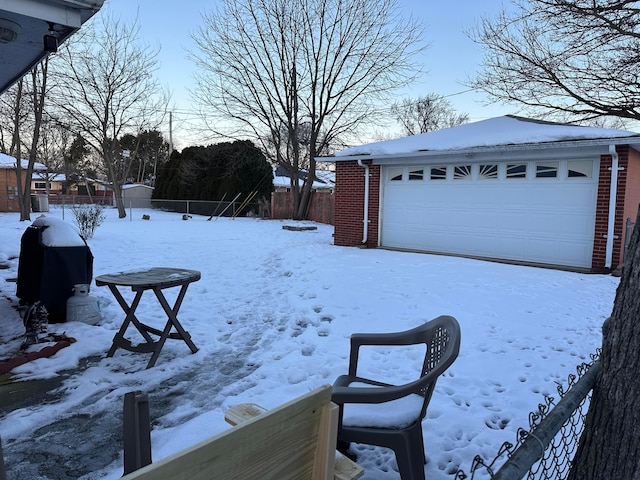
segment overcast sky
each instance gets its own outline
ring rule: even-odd
[[[483,96],[476,92],[470,92],[462,83],[478,69],[483,52],[464,34],[481,15],[494,15],[503,3],[499,0],[456,0],[450,3],[439,0],[397,0],[407,15],[413,15],[426,23],[425,39],[430,45],[421,58],[426,73],[406,96],[414,98],[431,92],[447,96],[457,110],[468,113],[472,122],[515,112],[517,108],[497,105],[486,107],[481,103]],[[216,9],[217,2],[213,0],[107,0],[104,8],[128,19],[138,13],[142,39],[150,45],[161,46],[159,78],[172,92],[174,119],[174,126],[193,118],[193,111],[188,90],[193,84],[193,66],[186,56],[186,51],[195,48],[190,36],[201,22],[200,13]]]

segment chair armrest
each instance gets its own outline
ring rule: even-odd
[[[403,332],[381,333],[355,333],[351,335],[351,346],[355,345],[359,346],[364,345],[373,345],[371,346],[380,345],[408,345],[416,342],[416,340],[412,330]]]
[[[416,340],[414,332],[415,329],[403,332],[385,333],[355,333],[351,335],[350,342],[350,354],[348,375],[357,376],[357,368],[360,346],[401,346],[414,344]]]
[[[410,345],[415,343],[415,337],[413,329],[405,332],[383,333],[355,333],[351,335],[350,344],[349,375],[354,376],[357,374],[357,368],[360,346],[397,346]]]
[[[337,404],[342,405],[346,403],[383,403],[401,398],[416,392],[416,382],[395,386],[367,379],[346,375],[337,378],[332,389],[332,401]],[[371,387],[355,387],[347,386],[355,382],[371,385]]]

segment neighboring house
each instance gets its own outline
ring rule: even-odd
[[[322,170],[316,169],[315,175],[318,182],[324,185],[316,188],[318,190],[329,190],[333,191],[335,187],[335,171],[331,170]]]
[[[335,226],[334,241],[336,245],[379,247],[481,258],[536,265],[545,265],[581,271],[607,272],[622,264],[626,218],[635,221],[640,203],[640,135],[629,131],[575,126],[538,121],[512,116],[505,116],[443,130],[350,148],[336,153]]]
[[[335,185],[335,172],[326,170],[316,170],[316,179],[313,183],[312,188],[315,191],[332,191]],[[284,168],[280,167],[276,167],[274,170],[274,174],[273,183],[275,192],[291,192],[291,180]],[[306,171],[300,171],[299,185],[302,187],[304,180],[308,176]]]
[[[0,212],[19,212],[18,188],[16,170],[16,159],[8,155],[0,153]],[[26,177],[26,169],[28,165],[28,160],[22,160],[21,167],[22,184],[24,184]],[[47,170],[44,165],[36,162],[34,166],[34,171],[43,170]]]
[[[65,174],[49,174],[42,172],[34,172],[31,184],[31,192],[37,194],[48,194],[51,196],[62,195],[64,191],[64,184],[66,180]],[[112,192],[110,186],[105,182],[89,178],[86,180],[70,183],[68,195],[75,196],[86,196],[111,197]],[[54,200],[54,203],[61,203]]]
[[[151,199],[153,191],[153,187],[141,184],[124,184],[121,189],[124,208],[151,208]]]
[[[31,183],[31,193],[42,194],[48,193],[51,194],[62,194],[63,190],[63,186],[67,176],[63,174],[48,174],[44,172],[34,172]]]

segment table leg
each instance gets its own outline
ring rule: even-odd
[[[142,328],[140,323],[136,317],[135,312],[142,296],[143,291],[137,291],[130,307],[126,302],[115,285],[109,285],[109,287],[117,301],[126,314],[126,316],[120,329],[114,337],[111,348],[107,354],[107,357],[112,357],[119,346],[126,346],[130,343],[125,338],[125,333],[130,323],[133,323],[136,328],[143,336],[148,343],[153,343],[153,338]]]
[[[158,340],[155,344],[154,350],[150,360],[149,361],[146,368],[150,368],[154,366],[157,360],[166,340],[168,337],[172,327],[172,323],[171,320],[168,320],[163,331],[162,332]]]
[[[118,348],[123,348],[130,351],[139,352],[151,352],[152,356],[147,366],[148,369],[154,366],[167,338],[180,339],[184,341],[193,353],[197,353],[198,349],[191,339],[190,334],[181,326],[177,316],[189,284],[182,285],[173,307],[170,306],[162,292],[162,287],[153,287],[152,289],[167,316],[167,321],[162,331],[158,330],[139,321],[135,313],[145,289],[138,289],[130,306],[115,285],[108,285],[118,303],[126,314],[125,318],[121,327],[114,337],[112,345],[106,357],[112,357]],[[130,324],[134,326],[147,342],[133,346],[130,341],[125,338],[125,334]],[[161,337],[156,341],[151,337],[150,333]],[[171,329],[175,328],[176,332],[172,334]]]
[[[174,304],[173,308],[170,307],[160,288],[152,288],[158,300],[168,317],[167,325],[164,329],[162,343],[168,336],[172,325],[175,328],[178,333],[177,337],[183,339],[190,349],[192,353],[196,353],[198,349],[191,339],[190,335],[181,325],[177,317],[178,312],[187,290],[188,284],[182,286]],[[166,329],[168,325],[169,330]]]
[[[110,285],[109,287],[120,305],[127,315],[125,319],[132,323],[145,339],[149,343],[153,342],[153,338],[149,336],[147,330],[142,323],[136,318],[135,312],[137,308],[144,290],[140,290],[136,292],[136,295],[130,307],[127,304],[125,300],[115,286]]]

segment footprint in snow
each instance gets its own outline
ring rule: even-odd
[[[508,424],[509,424],[510,420],[505,418],[501,418],[498,414],[494,414],[485,418],[485,424],[490,428],[496,430],[501,430],[505,429]]]

